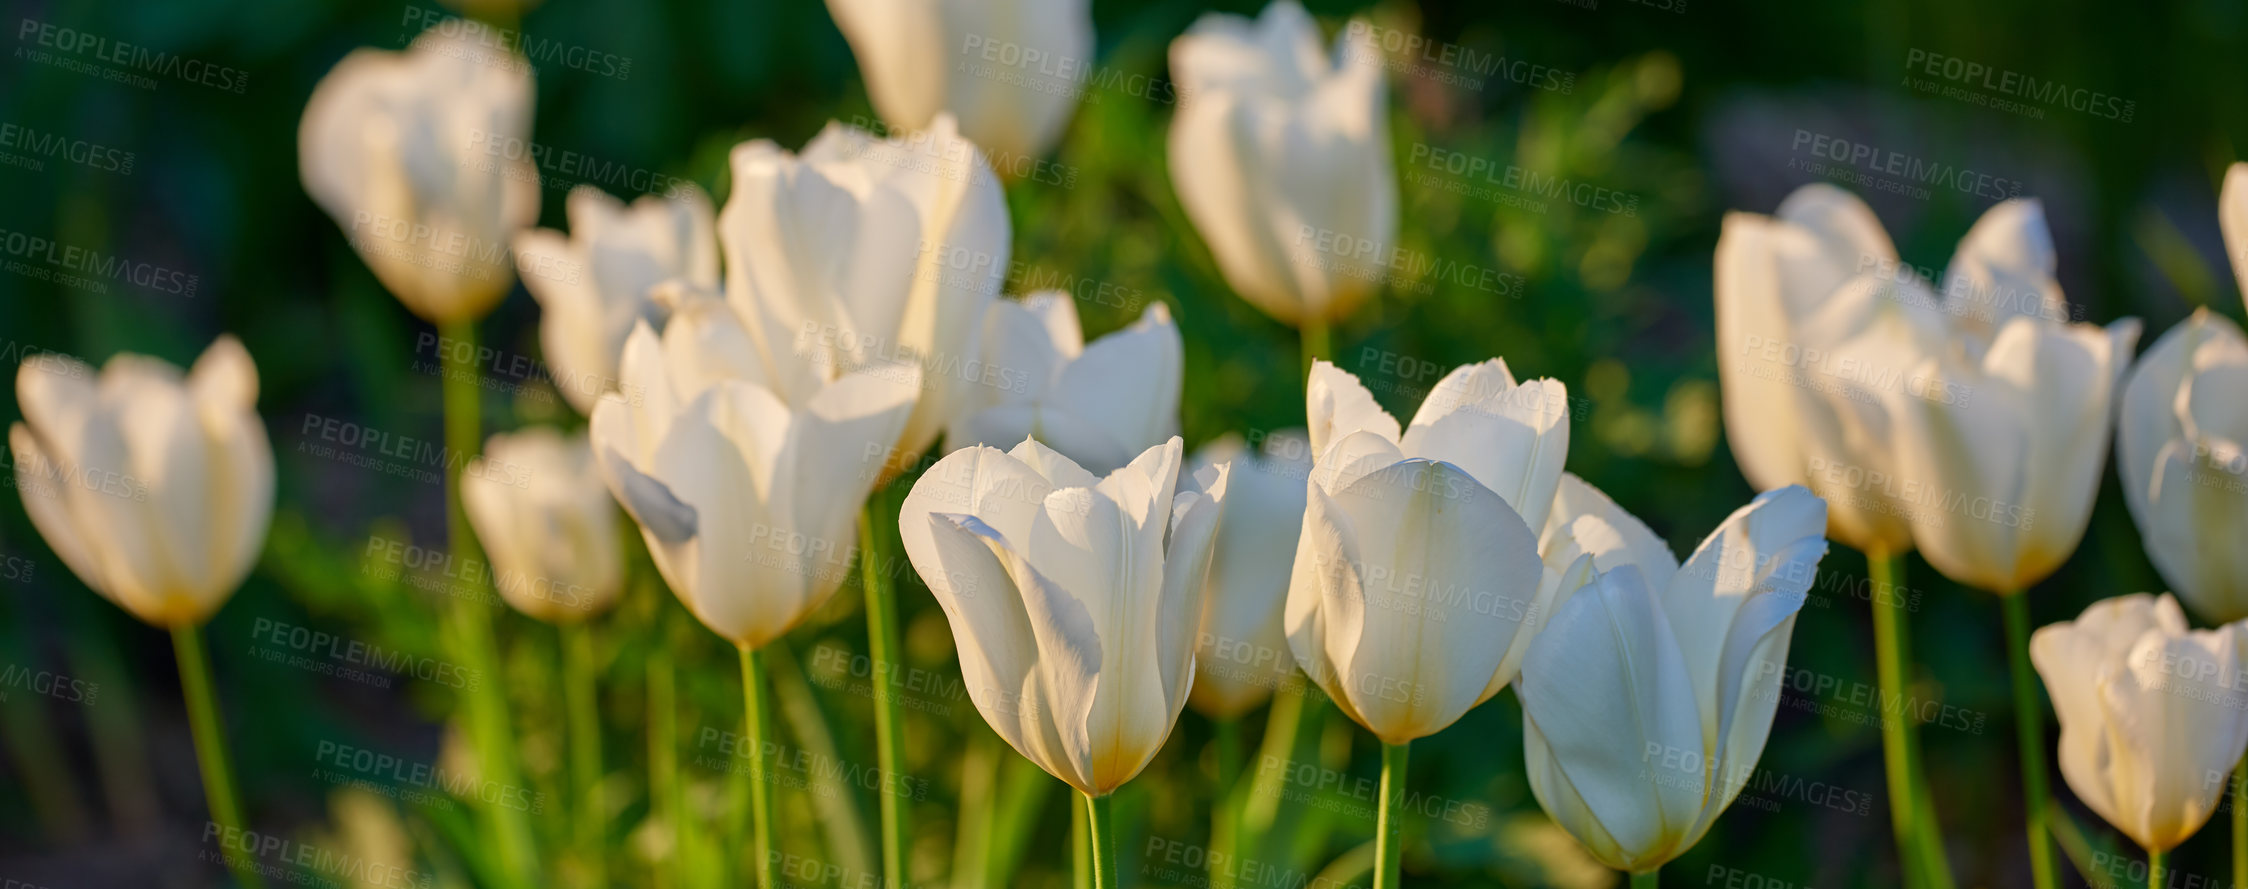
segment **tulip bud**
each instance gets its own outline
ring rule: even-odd
[[[1592,583],[1561,591],[1523,660],[1517,691],[1524,709],[1526,767],[1534,794],[1543,808],[1594,856],[1610,867],[1637,873],[1654,870],[1692,847],[1753,777],[1777,707],[1793,624],[1827,548],[1825,503],[1800,485],[1765,493],[1733,514],[1681,566],[1641,524],[1586,485],[1589,496],[1563,497],[1580,515],[1558,514],[1557,547],[1584,553],[1600,570]]]
[[[2087,608],[2077,620],[2044,626],[2031,637],[2030,654],[2051,698],[2060,723],[2059,760],[2063,779],[2082,802],[2145,849],[2158,852],[2173,848],[2199,830],[2213,814],[2243,747],[2248,747],[2248,679],[2239,655],[2241,625],[2192,632],[2173,598],[2141,593],[2102,600]]]
[[[980,384],[967,389],[945,435],[948,450],[1035,438],[1093,472],[1109,472],[1177,433],[1183,356],[1180,334],[1164,303],[1151,303],[1133,325],[1085,345],[1074,304],[1067,292],[1047,290],[1017,301],[993,301],[984,319]]]
[[[2159,338],[2131,371],[2123,387],[2118,424],[2117,462],[2126,503],[2142,534],[2145,550],[2170,589],[2200,616],[2213,621],[2248,619],[2248,549],[2237,544],[2248,532],[2248,416],[2238,409],[2239,394],[2248,384],[2248,341],[2232,321],[2202,308]]]
[[[1230,465],[1226,511],[1218,529],[1200,618],[1195,683],[1189,704],[1214,719],[1236,718],[1265,700],[1273,691],[1296,681],[1296,664],[1287,642],[1283,619],[1290,574],[1303,519],[1311,462],[1307,439],[1293,431],[1267,436],[1256,455],[1236,436],[1228,436],[1202,448],[1191,462],[1199,470]]]
[[[215,340],[183,379],[178,368],[154,358],[122,353],[106,363],[97,377],[85,363],[49,354],[26,359],[18,374],[17,392],[24,419],[9,429],[17,486],[32,522],[52,549],[88,587],[144,622],[168,628],[201,624],[231,597],[254,564],[266,538],[274,499],[273,454],[255,406],[260,381],[250,356],[231,334]]]
[[[460,22],[422,32],[405,53],[360,48],[344,58],[316,85],[299,126],[299,163],[306,191],[346,232],[348,241],[387,289],[418,316],[436,324],[480,318],[507,293],[514,280],[509,248],[513,234],[537,221],[540,175],[531,162],[532,85],[529,65],[476,22]]]
[[[901,507],[899,527],[906,552],[950,621],[967,691],[990,726],[1022,755],[1090,797],[1105,796],[1138,774],[1166,741],[1187,698],[1195,671],[1195,625],[1228,483],[1224,466],[1180,479],[1181,443],[1175,436],[1101,479],[1032,439],[1007,452],[979,446],[949,453],[919,479]]]
[[[2073,553],[2084,532],[2105,462],[2114,393],[2139,331],[2136,319],[2124,319],[2105,328],[2017,316],[2006,321],[1978,361],[1966,357],[1977,345],[1971,340],[1916,367],[1914,375],[1943,390],[1970,393],[1969,398],[1946,400],[1893,391],[1888,394],[1900,476],[1895,484],[1921,550],[1928,562],[1953,580],[1994,593],[2015,594],[2051,574]]]
[[[1316,457],[1285,610],[1289,643],[1299,665],[1350,717],[1390,745],[1437,733],[1503,686],[1536,617],[1544,572],[1533,527],[1542,527],[1559,483],[1568,437],[1565,388],[1550,379],[1518,385],[1502,360],[1458,367],[1433,389],[1404,433],[1355,377],[1323,361],[1313,365],[1307,400],[1310,438]]]
[[[524,284],[541,306],[540,333],[546,361],[556,385],[574,408],[589,414],[601,394],[617,388],[618,358],[635,323],[643,319],[660,328],[664,313],[649,293],[656,285],[676,279],[705,292],[718,288],[718,263],[713,211],[706,195],[689,184],[664,197],[644,196],[627,206],[591,184],[572,190],[567,203],[570,234],[540,228],[516,235],[515,256]]]
[[[872,103],[891,128],[919,132],[946,111],[958,118],[961,132],[976,143],[1011,160],[1042,156],[1058,137],[1091,79],[1093,32],[1089,0],[828,0],[828,7],[856,57]]]
[[[462,505],[491,562],[496,590],[514,609],[544,622],[563,623],[582,620],[609,607],[623,586],[623,558],[615,528],[615,507],[595,468],[591,449],[585,435],[565,436],[551,429],[535,428],[491,437],[482,454],[465,466],[461,482]]]
[[[1169,136],[1169,168],[1181,205],[1211,250],[1230,287],[1259,309],[1291,326],[1345,318],[1381,282],[1398,228],[1395,174],[1389,147],[1384,66],[1354,59],[1339,45],[1334,59],[1322,48],[1317,23],[1293,0],[1277,0],[1255,20],[1217,13],[1205,14],[1171,45],[1169,62],[1181,97]]]

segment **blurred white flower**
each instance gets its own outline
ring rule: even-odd
[[[1092,75],[1093,31],[1089,0],[828,0],[827,6],[856,57],[872,103],[891,129],[911,132],[927,128],[943,112],[958,118],[960,131],[978,145],[1011,161],[1042,155],[1060,135]]]
[[[1107,795],[1138,774],[1162,747],[1186,701],[1196,668],[1194,629],[1228,482],[1223,466],[1181,479],[1181,442],[1173,436],[1102,479],[1035,441],[1025,440],[1008,453],[981,446],[953,451],[923,475],[901,507],[899,528],[906,551],[949,619],[968,693],[987,723],[1022,755],[1090,797]]]
[[[1901,264],[1887,235],[1864,202],[1833,185],[1813,184],[1795,190],[1772,217],[1737,212],[1726,215],[1716,253],[1715,297],[1722,412],[1729,444],[1744,475],[1761,491],[1806,484],[1828,501],[1832,537],[1864,552],[1902,553],[1912,547],[1911,529],[1897,491],[1885,481],[1898,476],[1888,433],[1892,423],[1882,391],[1911,385],[1903,373],[1941,346],[1945,333],[1936,298],[1913,268]]]
[[[2248,341],[2232,321],[2203,309],[2159,338],[2132,370],[2123,388],[2118,426],[2117,461],[2126,503],[2142,534],[2144,548],[2170,589],[2199,615],[2220,622],[2248,618],[2248,530],[2248,410],[2240,395],[2248,390]]]
[[[167,628],[202,624],[235,593],[258,557],[269,527],[275,488],[272,450],[255,406],[260,380],[249,353],[229,334],[210,345],[184,378],[174,365],[128,352],[110,358],[97,377],[85,363],[47,353],[25,360],[18,373],[17,396],[25,419],[10,428],[16,485],[34,525],[53,550],[87,586],[144,622]]]
[[[1517,690],[1524,709],[1526,768],[1535,797],[1549,814],[1605,865],[1634,873],[1654,870],[1692,847],[1752,779],[1778,704],[1794,620],[1826,549],[1824,504],[1807,489],[1795,485],[1763,494],[1733,514],[1682,564],[1637,521],[1586,485],[1593,497],[1576,501],[1590,509],[1565,521],[1557,546],[1589,556],[1598,573],[1593,583],[1562,590],[1522,664]]]
[[[345,231],[348,241],[388,290],[416,314],[433,323],[478,319],[504,296],[514,281],[509,246],[515,232],[535,223],[539,206],[539,174],[529,161],[533,93],[530,64],[474,22],[425,30],[404,53],[361,48],[344,57],[316,86],[302,116],[298,141],[300,171],[306,191]]]
[[[515,259],[525,285],[541,306],[540,334],[546,362],[561,393],[580,412],[589,414],[601,393],[615,389],[618,362],[625,339],[642,318],[659,327],[664,314],[649,292],[659,283],[678,278],[701,290],[715,292],[719,285],[714,213],[707,196],[691,185],[676,188],[668,197],[643,196],[628,206],[592,185],[580,185],[567,198],[568,234],[546,229],[525,231],[515,236]]]
[[[927,134],[885,141],[832,122],[795,157],[765,139],[736,145],[732,154],[733,190],[718,221],[725,260],[725,293],[771,363],[773,389],[793,401],[855,369],[886,364],[918,364],[921,393],[891,458],[901,464],[932,444],[964,391],[980,385],[975,360],[986,306],[995,300],[1009,264],[1011,230],[1002,195],[980,151],[955,133],[949,115],[938,115]]]
[[[2061,727],[2059,762],[2065,781],[2082,802],[2145,849],[2170,850],[2199,830],[2215,811],[2248,738],[2248,682],[2243,682],[2239,624],[2193,632],[2172,597],[2139,593],[2095,602],[2077,620],[2042,626],[2031,638],[2030,653],[2055,707]]]
[[[505,601],[525,615],[551,623],[576,622],[608,608],[623,587],[623,561],[613,502],[596,469],[587,437],[537,427],[491,436],[481,455],[470,462],[461,476],[462,505],[493,567],[494,586]]]
[[[1339,34],[1334,59],[1322,48],[1318,25],[1294,0],[1277,0],[1256,19],[1207,12],[1170,46],[1170,65],[1181,96],[1169,135],[1169,171],[1182,206],[1208,245],[1229,285],[1246,300],[1283,323],[1329,322],[1347,315],[1378,283],[1399,226],[1395,175],[1389,145],[1384,67],[1352,59]]]
[[[1070,293],[1046,290],[1015,301],[995,300],[986,311],[977,383],[967,388],[945,434],[949,451],[977,444],[996,445],[1034,437],[1092,472],[1105,473],[1127,464],[1139,452],[1177,434],[1184,344],[1165,304],[1151,303],[1135,323],[1086,345]]]
[[[1963,240],[1946,278],[1948,300],[1991,311],[1956,313],[1945,342],[1910,366],[1907,379],[1920,385],[1892,386],[1881,393],[1891,417],[1896,476],[1886,482],[1913,529],[1915,541],[1930,564],[1955,581],[2000,594],[2018,592],[2046,577],[2072,554],[2083,534],[2105,463],[2115,395],[2140,330],[2137,319],[2124,319],[2105,326],[2067,322],[2068,310],[2053,276],[2057,261],[2040,206],[2036,201],[2010,200],[1991,208]]]
[[[1236,718],[1256,706],[1277,690],[1295,681],[1296,665],[1287,641],[1283,618],[1296,547],[1303,522],[1311,463],[1308,440],[1297,430],[1268,435],[1254,453],[1238,436],[1228,435],[1201,448],[1190,461],[1196,473],[1222,465],[1230,466],[1228,491],[1203,598],[1196,651],[1197,668],[1190,704],[1212,719]]]

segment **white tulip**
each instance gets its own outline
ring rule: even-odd
[[[1180,478],[1181,444],[1175,436],[1101,478],[1035,441],[1026,440],[1007,453],[981,446],[954,451],[922,475],[901,507],[899,526],[906,552],[950,620],[968,694],[988,724],[1022,755],[1090,797],[1104,796],[1139,774],[1167,739],[1188,696],[1195,671],[1195,628],[1228,478],[1222,466],[1194,478]]]
[[[1959,398],[1926,398],[1902,391],[1888,392],[1899,475],[1890,482],[1925,559],[1953,580],[1997,594],[2017,593],[2051,574],[2073,553],[2083,534],[2104,467],[2115,392],[2139,332],[2136,318],[2102,327],[2017,315],[2007,320],[1978,358],[1967,357],[1983,347],[1967,333],[1943,355],[1927,358],[1911,372],[1937,390],[1961,394]]]
[[[678,302],[661,338],[642,322],[628,338],[622,360],[622,383],[636,398],[606,394],[593,413],[590,429],[602,476],[619,503],[638,523],[657,568],[681,601],[712,630],[738,645],[754,650],[779,637],[828,599],[847,577],[856,540],[856,516],[910,412],[919,388],[919,368],[912,364],[863,368],[801,393],[777,386],[778,375],[726,302],[704,296]]]
[[[1191,461],[1196,470],[1223,465],[1231,466],[1226,508],[1218,530],[1200,617],[1195,681],[1189,704],[1213,719],[1237,718],[1279,689],[1297,683],[1295,661],[1288,644],[1283,619],[1291,571],[1303,521],[1312,462],[1307,438],[1292,430],[1267,437],[1259,453],[1252,453],[1239,437],[1229,435],[1201,448]]]
[[[1775,716],[1794,620],[1827,547],[1825,503],[1797,485],[1763,494],[1728,518],[1681,566],[1643,526],[1585,485],[1594,496],[1575,500],[1587,511],[1566,520],[1558,545],[1588,554],[1599,571],[1595,582],[1564,593],[1529,647],[1516,688],[1524,709],[1526,768],[1535,797],[1548,813],[1605,865],[1634,873],[1654,870],[1692,847],[1752,778]]]
[[[1828,500],[1832,537],[1861,551],[1895,554],[1912,548],[1911,527],[1888,480],[1897,476],[1889,440],[1891,419],[1882,393],[1895,389],[1924,393],[1905,373],[1942,343],[1947,322],[1923,278],[1899,262],[1892,243],[1871,210],[1853,195],[1829,185],[1816,184],[1799,188],[1782,203],[1774,217],[1732,212],[1724,220],[1715,260],[1715,300],[1722,411],[1729,444],[1744,475],[1761,491],[1804,484]]]
[[[1001,444],[1034,437],[1093,472],[1104,473],[1125,465],[1135,455],[1177,434],[1184,344],[1165,304],[1153,302],[1131,326],[1085,344],[1072,298],[1067,292],[1046,290],[1017,301],[997,300],[986,310],[979,384],[966,391],[946,432],[946,449]]]
[[[666,197],[643,196],[628,206],[592,185],[581,185],[567,199],[569,234],[541,228],[516,235],[515,256],[524,284],[541,306],[540,333],[546,361],[557,388],[580,413],[589,413],[602,393],[616,388],[618,362],[625,340],[638,320],[660,327],[664,312],[649,294],[656,285],[676,278],[700,290],[715,291],[719,285],[714,215],[709,199],[695,186],[681,186]]]
[[[1339,35],[1334,59],[1322,48],[1318,25],[1294,0],[1277,0],[1254,21],[1237,16],[1207,13],[1171,44],[1170,65],[1181,96],[1168,139],[1169,171],[1182,206],[1216,259],[1230,287],[1264,312],[1291,325],[1331,322],[1347,315],[1380,282],[1398,227],[1396,183],[1389,144],[1384,66],[1351,61]]]
[[[623,587],[623,556],[616,531],[615,506],[594,465],[593,452],[584,434],[566,436],[552,429],[534,428],[510,434],[495,434],[462,474],[461,503],[489,559],[497,592],[518,611],[548,623],[576,622],[608,608]]]
[[[2248,413],[2241,410],[2240,392],[2248,391],[2248,341],[2232,321],[2202,309],[2158,339],[2130,372],[2123,388],[2118,426],[2117,459],[2126,504],[2142,533],[2145,550],[2166,582],[2196,613],[2215,622],[2248,618],[2248,548],[2239,544],[2248,538]]]
[[[958,118],[960,130],[977,144],[1012,162],[1042,155],[1059,136],[1092,76],[1093,30],[1089,0],[828,0],[827,6],[856,57],[872,103],[890,127],[903,131],[922,131],[945,111]]]
[[[1544,574],[1534,529],[1543,527],[1559,486],[1568,439],[1566,389],[1548,378],[1517,385],[1502,359],[1457,368],[1435,386],[1404,433],[1355,377],[1321,360],[1312,367],[1307,400],[1310,443],[1317,456],[1286,606],[1287,636],[1298,664],[1349,716],[1390,745],[1438,732],[1507,683],[1517,647],[1528,642]]]
[[[346,57],[317,84],[301,118],[298,143],[300,170],[307,193],[346,231],[348,240],[389,291],[420,317],[436,323],[478,319],[504,296],[514,281],[509,245],[514,233],[535,223],[539,206],[539,174],[528,160],[534,94],[529,63],[505,48],[480,24],[460,22],[422,32],[404,53],[359,48]]]
[[[257,559],[269,527],[275,488],[272,450],[255,406],[260,383],[252,358],[230,334],[216,339],[184,378],[175,366],[150,357],[122,353],[107,361],[98,376],[83,362],[46,353],[26,360],[18,372],[17,393],[24,420],[9,429],[16,484],[33,524],[52,549],[88,587],[146,623],[169,628],[202,624],[234,594]]]
[[[2172,597],[2140,593],[2103,600],[2088,607],[2077,620],[2040,627],[2031,638],[2030,654],[2053,702],[2060,723],[2059,760],[2064,780],[2083,803],[2146,849],[2159,852],[2173,848],[2199,830],[2216,809],[2230,773],[2248,742],[2248,680],[2240,656],[2240,625],[2193,632]]]
[[[773,364],[775,390],[794,400],[854,369],[892,363],[919,364],[924,391],[903,431],[893,461],[917,455],[934,441],[964,391],[981,384],[976,363],[985,307],[995,300],[1008,267],[1011,232],[1002,194],[978,148],[956,135],[950,116],[940,115],[925,135],[886,141],[833,122],[796,157],[765,140],[739,144],[732,152],[733,191],[718,221],[726,263],[725,292]]]

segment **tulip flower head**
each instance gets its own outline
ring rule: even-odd
[[[1085,88],[1094,50],[1090,0],[828,0],[827,6],[856,57],[873,106],[892,129],[909,132],[927,129],[943,112],[958,117],[960,131],[977,144],[1009,160],[1008,168],[1045,153],[1060,135]]]
[[[347,239],[387,289],[417,315],[433,323],[479,319],[506,294],[515,279],[508,251],[513,234],[537,221],[540,182],[528,149],[534,97],[529,66],[479,23],[449,20],[420,34],[404,53],[359,48],[347,56],[316,85],[299,125],[299,164],[306,192],[347,232]]]
[[[1728,440],[1744,475],[1761,491],[1805,484],[1829,501],[1832,537],[1861,551],[1896,554],[1912,548],[1912,531],[1900,492],[1885,481],[1898,475],[1889,441],[1890,415],[1882,391],[1905,384],[1904,371],[1941,345],[1944,321],[1924,308],[1937,302],[1923,279],[1900,264],[1893,244],[1870,209],[1854,195],[1829,185],[1813,183],[1791,193],[1772,217],[1732,212],[1724,220],[1716,256],[1715,289],[1722,410]]]
[[[176,366],[146,356],[120,353],[99,372],[74,359],[44,353],[26,360],[18,372],[17,395],[25,419],[9,429],[17,487],[33,524],[54,551],[87,586],[145,623],[166,628],[200,625],[232,596],[256,561],[269,527],[275,487],[272,450],[255,406],[260,383],[252,358],[231,335],[217,338],[184,377]]]
[[[623,556],[616,532],[615,506],[595,467],[589,441],[583,434],[567,436],[551,429],[535,428],[491,437],[481,455],[469,463],[462,475],[462,503],[494,570],[495,586],[504,600],[523,614],[552,624],[586,619],[612,605],[623,585]]]
[[[1404,432],[1355,377],[1323,361],[1313,364],[1307,399],[1310,444],[1316,457],[1286,604],[1287,637],[1298,664],[1349,716],[1390,745],[1437,733],[1505,685],[1534,619],[1544,573],[1533,528],[1542,528],[1559,484],[1568,441],[1567,392],[1560,382],[1543,378],[1518,385],[1502,359],[1456,368],[1434,387]]]
[[[1173,437],[1104,477],[1096,477],[1057,451],[1028,439],[1006,452],[980,446],[953,451],[925,473],[902,504],[899,525],[906,552],[950,620],[968,694],[991,727],[1021,754],[1089,797],[1104,797],[1137,775],[1161,748],[1186,701],[1195,673],[1196,624],[1228,482],[1225,466],[1182,478],[1180,439]]]
[[[829,597],[848,575],[856,539],[855,518],[920,391],[918,365],[869,366],[806,389],[787,388],[756,342],[726,302],[703,295],[677,301],[661,338],[643,321],[628,338],[622,360],[622,392],[605,394],[593,413],[590,430],[602,477],[617,500],[638,524],[660,573],[685,605],[713,631],[740,646],[757,649],[788,631]]]
[[[1397,235],[1398,217],[1395,175],[1389,145],[1384,66],[1338,41],[1334,58],[1321,46],[1318,24],[1294,0],[1277,0],[1256,19],[1206,13],[1170,45],[1170,65],[1181,96],[1169,136],[1169,168],[1181,205],[1208,245],[1230,287],[1259,309],[1287,324],[1325,323],[1347,316],[1382,279],[1381,261]]]
[[[1589,555],[1598,573],[1591,583],[1562,591],[1522,663],[1517,689],[1524,708],[1526,769],[1539,804],[1595,857],[1612,868],[1638,873],[1654,870],[1694,846],[1749,781],[1771,729],[1795,618],[1827,547],[1825,503],[1804,487],[1791,486],[1763,494],[1728,518],[1681,566],[1646,527],[1574,477],[1564,487],[1583,487],[1555,517],[1561,529],[1557,546]]]
[[[996,298],[1008,265],[1011,231],[1002,195],[980,150],[958,135],[949,116],[939,115],[926,134],[886,141],[833,122],[794,157],[764,139],[735,146],[732,153],[733,190],[719,219],[727,298],[770,362],[776,391],[804,394],[853,370],[885,364],[919,364],[921,393],[891,458],[914,457],[932,444],[964,393],[983,384],[975,360],[986,307]]]
[[[2147,554],[2171,589],[2196,613],[2214,622],[2248,618],[2248,549],[2239,544],[2248,533],[2248,414],[2239,410],[2239,395],[2248,384],[2248,338],[2229,320],[2203,308],[2159,338],[2133,368],[2123,387],[2118,425],[2117,460],[2126,503],[2141,532]]]
[[[2174,598],[2140,593],[2095,602],[2074,621],[2043,626],[2031,637],[2030,654],[2051,698],[2060,723],[2059,761],[2064,780],[2082,802],[2141,846],[2155,852],[2170,850],[2198,831],[2211,816],[2228,784],[2225,779],[2248,744],[2248,683],[2243,680],[2238,623],[2213,630],[2190,631]]]
[[[1072,298],[1068,292],[1047,290],[1017,301],[997,300],[987,309],[982,335],[984,384],[968,388],[946,432],[947,449],[1036,438],[1092,472],[1109,472],[1177,433],[1183,357],[1181,336],[1164,303],[1150,304],[1135,323],[1086,345]]]
[[[643,196],[628,206],[590,184],[571,191],[566,205],[570,234],[540,228],[516,235],[514,255],[525,286],[541,305],[540,335],[546,361],[563,396],[580,412],[589,414],[602,393],[616,388],[618,363],[625,340],[637,322],[644,319],[660,329],[664,313],[650,293],[656,285],[677,279],[700,291],[715,291],[719,285],[715,223],[709,199],[696,187],[684,184],[665,197]]]
[[[1953,318],[1945,343],[1912,365],[1904,384],[1881,392],[1891,415],[1897,474],[1893,483],[1922,553],[1932,565],[1956,581],[1995,593],[2015,593],[2047,577],[2071,555],[2082,537],[2104,466],[2115,396],[2140,330],[2137,319],[2124,319],[2105,326],[2065,322],[2069,311],[2053,278],[2057,260],[2039,203],[2016,199],[1992,207],[1963,240],[1946,278],[1947,309]]]
[[[1297,682],[1295,659],[1288,645],[1283,618],[1294,557],[1303,521],[1311,463],[1308,440],[1295,430],[1267,436],[1255,454],[1237,436],[1228,436],[1203,447],[1191,461],[1197,472],[1222,465],[1231,466],[1225,512],[1217,533],[1199,624],[1196,676],[1189,704],[1212,719],[1237,718],[1266,699],[1273,691]]]

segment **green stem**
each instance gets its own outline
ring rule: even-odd
[[[777,861],[774,857],[774,827],[772,795],[767,763],[769,728],[765,702],[763,667],[758,652],[746,646],[739,646],[745,714],[744,742],[749,748],[750,815],[753,853],[756,859],[757,886],[773,889],[779,886]]]
[[[1925,798],[1925,779],[1920,766],[1918,727],[1910,715],[1916,711],[1902,704],[1910,699],[1910,636],[1904,596],[1899,594],[1902,556],[1876,550],[1867,552],[1871,592],[1869,603],[1873,621],[1883,749],[1893,829],[1898,845],[1901,868],[1908,884],[1947,889],[1951,886],[1950,872],[1932,805]]]
[[[1112,795],[1095,797],[1086,796],[1087,828],[1091,854],[1094,889],[1119,889],[1113,830]]]
[[[2231,814],[2233,887],[2248,886],[2248,753],[2244,753],[2242,760],[2232,776],[2231,789]]]
[[[1242,748],[1240,716],[1229,716],[1215,721],[1215,749],[1217,778],[1212,835],[1213,854],[1209,856],[1208,885],[1214,889],[1230,889],[1234,882],[1232,877],[1244,803],[1241,797],[1240,779]]]
[[[1218,791],[1221,795],[1229,791],[1238,780],[1241,764],[1241,734],[1238,716],[1229,716],[1215,722],[1215,738]]]
[[[562,639],[565,700],[570,740],[570,758],[578,799],[578,843],[594,886],[608,885],[605,858],[605,808],[602,791],[602,760],[594,642],[591,628],[581,621],[558,627]]]
[[[2151,889],[2164,886],[2165,880],[2166,855],[2163,851],[2152,849],[2147,849],[2148,875],[2146,886]]]
[[[238,804],[227,744],[211,676],[210,662],[197,625],[178,625],[171,629],[190,725],[210,815],[227,833],[238,833],[247,829]],[[234,843],[223,843],[224,856],[237,881],[249,889],[262,889],[264,882],[253,860]]]
[[[1328,359],[1332,356],[1331,329],[1327,321],[1323,318],[1305,318],[1299,329],[1303,376],[1307,381],[1315,360]]]
[[[1257,844],[1269,835],[1278,817],[1279,803],[1283,793],[1280,785],[1294,760],[1300,738],[1313,734],[1324,712],[1325,697],[1307,680],[1296,682],[1294,689],[1276,692],[1269,710],[1267,727],[1260,745],[1258,765],[1254,772],[1248,798],[1243,802],[1242,839],[1235,845],[1253,858],[1261,851]]]
[[[1072,805],[1073,877],[1072,885],[1077,889],[1093,889],[1094,883],[1090,831],[1087,806]]]
[[[671,835],[666,866],[657,870],[658,885],[664,889],[688,886],[684,862],[686,842],[684,800],[677,754],[676,699],[675,675],[667,639],[662,638],[667,612],[658,611],[656,644],[651,646],[646,662],[648,691],[647,704],[649,778],[655,805],[661,814],[661,822]]]
[[[1631,889],[1657,889],[1659,882],[1659,868],[1641,872],[1631,873],[1629,882]]]
[[[2024,784],[2026,835],[2032,866],[2033,882],[2037,889],[2052,889],[2055,885],[2054,863],[2047,828],[2047,782],[2043,735],[2043,716],[2037,691],[2037,679],[2029,657],[2028,646],[2030,631],[2026,597],[2018,592],[2000,596],[2004,613],[2017,723],[2018,750]]]
[[[988,729],[977,734],[972,726],[967,750],[963,758],[958,825],[956,830],[952,886],[956,889],[982,889],[993,884],[988,877],[993,847],[997,840],[999,777],[1004,742]]]
[[[483,555],[462,506],[460,476],[468,461],[479,452],[481,441],[480,366],[476,360],[476,331],[473,321],[459,320],[442,323],[441,334],[456,345],[443,350],[442,383],[446,453],[444,462],[450,551],[458,564],[476,564]],[[452,597],[452,619],[464,660],[478,680],[466,689],[469,722],[484,778],[501,787],[523,787],[504,696],[506,685],[498,674],[500,664],[488,606],[479,594]],[[504,872],[514,886],[540,885],[527,811],[522,806],[492,805],[481,807],[487,819],[486,826],[498,848]]]
[[[1401,848],[1401,825],[1397,809],[1402,804],[1409,754],[1409,742],[1404,744],[1383,744],[1380,786],[1381,797],[1377,817],[1377,864],[1374,876],[1374,889],[1395,889],[1400,886]]]
[[[896,523],[880,521],[881,500],[878,492],[865,503],[859,522],[861,576],[866,605],[870,657],[872,661],[878,768],[886,782],[902,774],[903,717],[890,681],[894,671],[902,666],[898,607],[894,593],[885,575],[881,554],[886,550],[887,534],[880,533]],[[904,855],[909,848],[907,799],[894,792],[880,794],[881,840],[884,872],[888,886],[906,886],[909,878]]]

